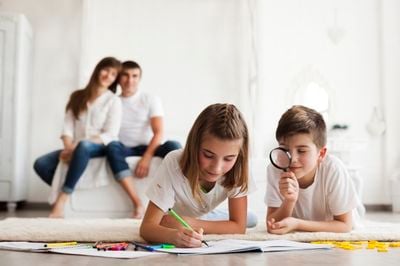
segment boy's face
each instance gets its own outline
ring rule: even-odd
[[[141,70],[138,68],[133,68],[129,69],[122,69],[119,79],[119,83],[121,87],[123,95],[129,96],[135,94],[137,90],[141,77]]]
[[[279,143],[280,147],[287,149],[291,155],[292,159],[289,169],[296,175],[297,179],[310,179],[310,180],[314,177],[316,168],[325,156],[326,152],[326,147],[318,148],[314,142],[311,134],[303,133],[305,134],[297,134],[280,141]]]

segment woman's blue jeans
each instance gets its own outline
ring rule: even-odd
[[[61,190],[69,195],[74,189],[76,184],[86,168],[91,158],[100,157],[105,156],[105,152],[106,146],[102,144],[95,143],[85,140],[79,142],[77,146],[73,152],[64,184]],[[59,157],[62,150],[58,150],[42,156],[37,159],[34,164],[34,169],[39,176],[43,181],[49,185],[51,185],[53,180],[56,169],[59,162]]]
[[[145,152],[148,146],[146,145],[141,145],[133,147],[127,147],[119,141],[113,141],[108,144],[106,148],[106,156],[113,173],[116,180],[120,180],[128,176],[132,176],[132,172],[129,167],[125,159],[130,156],[142,156]],[[164,158],[170,151],[178,149],[182,147],[180,143],[176,141],[167,141],[158,147],[155,152],[154,156]]]

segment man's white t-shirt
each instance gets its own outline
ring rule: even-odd
[[[178,163],[184,150],[180,149],[180,150],[171,151],[164,159],[160,167],[158,168],[153,181],[149,186],[146,194],[150,200],[164,212],[167,212],[169,208],[172,208],[180,215],[198,218],[208,213],[214,209],[227,198],[236,198],[245,196],[252,191],[255,187],[251,180],[249,180],[248,191],[246,192],[239,193],[240,188],[236,188],[229,190],[220,185],[223,179],[222,177],[208,193],[202,192],[201,191],[202,203],[198,201],[194,198],[188,179],[183,174]]]
[[[150,120],[154,117],[162,117],[164,114],[160,98],[138,91],[133,96],[125,97],[120,96],[122,104],[122,121],[119,135],[119,139],[125,146],[130,147],[141,145],[148,145],[153,135]]]
[[[358,224],[359,220],[364,214],[364,208],[354,188],[353,184],[344,164],[337,158],[331,155],[327,155],[317,168],[313,184],[303,190],[300,187],[298,199],[293,212],[293,217],[306,220],[323,221],[328,221],[333,220],[333,216],[340,215],[352,211],[353,215],[353,225]],[[267,188],[264,201],[267,207],[273,207],[277,208],[281,206],[283,198],[279,191],[279,182],[281,170],[277,169],[270,164],[267,169]]]

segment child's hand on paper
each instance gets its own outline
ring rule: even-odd
[[[298,198],[299,188],[298,180],[293,172],[282,172],[281,175],[279,182],[279,189],[281,194],[287,202],[296,202]]]
[[[271,218],[271,219],[267,221],[267,229],[269,233],[276,234],[285,234],[290,232],[296,230],[299,222],[299,220],[293,217],[286,217],[280,221],[276,222],[274,218]]]
[[[198,231],[193,231],[189,229],[185,228],[181,228],[177,230],[174,242],[173,243],[175,246],[180,247],[192,248],[197,247],[201,247],[202,245],[203,234],[203,230],[201,227]]]

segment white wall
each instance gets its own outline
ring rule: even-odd
[[[259,1],[260,7],[259,21],[260,25],[260,87],[259,108],[256,112],[264,114],[258,117],[257,128],[258,139],[265,150],[260,152],[264,154],[275,145],[274,132],[279,116],[291,105],[295,103],[289,101],[294,87],[299,86],[298,81],[311,75],[310,72],[317,72],[327,83],[333,102],[329,124],[337,123],[349,125],[348,136],[366,141],[366,149],[358,152],[354,158],[356,164],[361,166],[360,173],[364,182],[364,203],[371,204],[378,204],[389,203],[390,199],[387,189],[387,178],[382,171],[384,150],[382,149],[383,137],[371,137],[366,130],[366,125],[370,118],[374,106],[381,106],[382,92],[380,70],[380,24],[379,1],[374,0],[332,1],[307,0],[299,1],[286,0],[282,1],[274,1]],[[336,44],[329,39],[328,30],[335,25],[344,33],[342,40]],[[394,110],[390,108],[386,112],[395,114]],[[393,13],[398,14],[398,9]]]
[[[197,1],[175,0],[154,0],[150,1],[132,0],[109,1],[105,0],[85,0],[84,5],[82,65],[82,81],[87,80],[92,70],[92,66],[104,55],[114,55],[122,60],[136,60],[143,68],[143,77],[140,89],[160,96],[166,111],[165,121],[167,137],[177,139],[184,144],[186,135],[199,112],[211,103],[224,102],[240,103],[240,91],[246,81],[248,65],[243,64],[243,57],[247,57],[246,38],[242,37],[247,33],[247,14],[242,1],[219,1],[209,0]]]
[[[400,77],[399,73],[400,65],[400,18],[399,14],[400,8],[400,1],[394,0],[385,0],[382,3],[381,11],[382,10],[381,20],[382,30],[381,36],[382,40],[382,67],[381,72],[382,76],[383,100],[384,111],[386,119],[387,129],[385,135],[384,147],[385,153],[383,159],[385,163],[382,170],[385,177],[391,177],[395,172],[400,173],[400,141],[399,137],[400,133],[399,99],[400,95]],[[389,182],[386,186],[386,191],[388,191]]]
[[[328,1],[308,0],[256,0],[252,1],[204,0],[154,0],[150,1],[132,0],[107,1],[103,0],[0,0],[1,10],[26,14],[34,30],[33,106],[32,115],[31,160],[44,153],[62,146],[59,137],[65,104],[71,91],[85,84],[94,66],[101,57],[113,55],[123,60],[135,59],[143,66],[144,74],[141,89],[161,96],[166,110],[167,137],[185,141],[186,134],[198,113],[208,104],[219,101],[236,103],[244,111],[253,135],[253,150],[258,168],[259,185],[258,200],[263,196],[263,168],[267,151],[275,145],[274,132],[279,117],[290,105],[290,94],[301,78],[315,72],[325,80],[332,95],[333,103],[330,123],[345,123],[350,125],[349,135],[367,140],[367,149],[358,154],[355,161],[363,166],[361,174],[365,185],[364,202],[368,204],[389,204],[388,177],[399,164],[399,121],[396,106],[400,81],[397,74],[400,62],[399,48],[399,3],[394,0],[332,0]],[[365,129],[374,106],[382,107],[388,126],[386,134],[382,137],[371,137]],[[31,170],[29,201],[46,201],[48,190]],[[328,29],[335,25],[344,31],[343,39],[335,44],[328,38]],[[253,12],[257,14],[257,36],[252,35]],[[253,57],[252,42],[256,36],[256,57]],[[254,79],[259,83],[256,91],[254,85]]]
[[[65,105],[70,93],[78,87],[78,80],[80,56],[80,41],[82,5],[81,0],[39,0],[35,1],[23,0],[0,0],[1,11],[5,11],[25,14],[32,26],[34,34],[33,53],[33,83],[30,87],[32,91],[32,109],[31,122],[33,126],[30,133],[30,161],[32,166],[35,158],[43,154],[61,147],[60,135]],[[30,166],[29,189],[28,201],[46,201],[49,189],[34,173]]]

